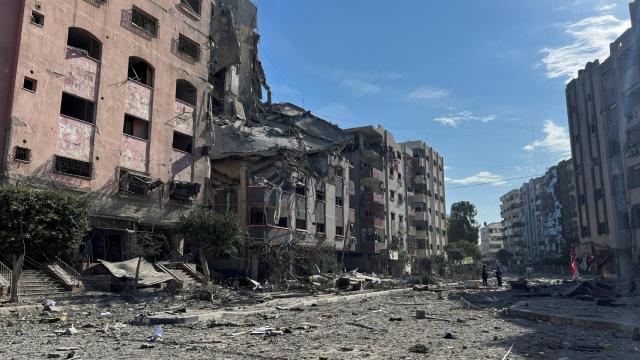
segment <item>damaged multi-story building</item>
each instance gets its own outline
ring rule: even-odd
[[[563,160],[547,170],[543,176],[532,179],[523,185],[521,189],[524,206],[524,226],[525,262],[530,265],[536,265],[537,270],[547,269],[551,271],[553,266],[564,264],[568,259],[571,245],[576,242],[578,229],[577,223],[573,166],[571,160]]]
[[[580,242],[577,253],[581,267],[590,271],[612,276],[628,278],[638,273],[640,264],[640,75],[638,67],[640,56],[640,1],[630,2],[631,27],[609,45],[609,57],[602,62],[598,60],[588,63],[566,87],[566,97],[576,189]]]
[[[444,159],[434,150],[422,141],[416,141],[397,143],[392,133],[380,126],[367,126],[346,130],[355,137],[352,143],[347,150],[349,158],[353,166],[352,170],[355,187],[353,206],[355,210],[354,236],[357,240],[357,249],[349,255],[350,265],[373,271],[410,272],[421,272],[428,271],[428,257],[432,255],[443,254],[446,243],[446,210],[444,190]]]
[[[523,265],[525,257],[524,250],[525,250],[524,237],[524,207],[522,194],[520,189],[513,189],[500,198],[501,204],[500,208],[501,212],[504,244],[504,248],[508,250],[512,255],[511,264],[517,267]]]
[[[411,248],[423,249],[422,257],[443,252],[446,245],[443,158],[423,143],[397,144],[390,133],[379,127],[344,130],[291,103],[272,104],[270,89],[258,55],[257,8],[248,0],[64,0],[57,2],[23,0],[5,6],[0,59],[0,68],[7,80],[0,88],[1,173],[5,183],[27,182],[36,186],[84,193],[95,201],[91,233],[85,238],[78,259],[86,262],[130,260],[134,255],[137,235],[148,232],[168,240],[169,246],[163,257],[180,257],[193,250],[177,230],[179,217],[195,204],[211,207],[218,212],[235,212],[246,231],[240,252],[216,258],[212,264],[216,272],[245,274],[260,279],[283,275],[288,277],[323,271],[340,263],[345,267],[398,274],[409,272],[413,263]],[[420,245],[416,245],[416,225],[422,230]],[[418,188],[422,200],[413,199],[413,187]],[[425,215],[416,223],[416,210]]]
[[[179,215],[203,194],[202,188],[210,174],[209,160],[204,151],[209,119],[209,54],[214,45],[210,38],[212,2],[199,0],[105,0],[59,1],[20,0],[3,3],[0,48],[0,68],[3,80],[0,90],[0,109],[1,169],[4,182],[27,182],[35,185],[85,193],[94,199],[93,230],[83,246],[86,259],[122,260],[130,257],[131,239],[140,231],[161,233],[178,248],[181,241],[174,228]]]
[[[497,252],[504,248],[503,232],[504,230],[501,222],[489,223],[488,225],[485,221],[484,225],[479,229],[480,241],[480,252],[484,261],[491,262],[495,261]]]
[[[444,159],[437,151],[423,141],[410,141],[401,144],[409,156],[406,160],[408,187],[408,215],[413,221],[412,225],[415,229],[415,237],[410,240],[409,251],[414,260],[413,270],[420,272],[427,271],[429,257],[436,255],[444,255],[447,242],[447,215],[445,198]]]

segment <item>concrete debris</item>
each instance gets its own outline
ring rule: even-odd
[[[428,347],[422,344],[417,344],[412,346],[409,349],[410,352],[415,353],[425,354],[428,353]]]

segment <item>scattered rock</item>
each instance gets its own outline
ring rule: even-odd
[[[447,332],[444,336],[443,338],[446,339],[456,339],[456,336],[449,332]]]
[[[421,344],[418,344],[411,346],[409,349],[410,352],[415,353],[419,353],[423,354],[428,352],[428,349],[425,345]]]

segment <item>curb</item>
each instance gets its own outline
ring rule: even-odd
[[[142,323],[151,325],[168,324],[188,324],[198,322],[214,320],[219,320],[235,316],[245,316],[268,312],[276,310],[276,305],[274,304],[265,308],[243,311],[223,311],[223,310],[197,314],[189,315],[179,315],[163,313],[146,317],[142,319]],[[356,294],[350,295],[331,295],[325,298],[315,298],[301,301],[288,305],[291,307],[303,306],[324,305],[334,303],[338,303],[364,299],[367,298],[374,298],[413,291],[411,287],[403,289],[398,289]]]
[[[553,314],[538,312],[534,310],[521,309],[523,302],[519,302],[510,307],[509,311],[509,315],[530,320],[538,320],[559,325],[570,325],[601,330],[606,330],[633,333],[634,329],[638,327],[637,325],[606,320],[583,317]]]

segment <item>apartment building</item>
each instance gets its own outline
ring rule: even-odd
[[[628,277],[638,270],[640,238],[640,159],[639,155],[640,133],[640,75],[637,68],[638,63],[640,2],[635,1],[629,4],[632,26],[610,45],[609,57],[602,62],[597,60],[587,64],[567,86],[566,95],[573,160],[575,171],[578,220],[580,229],[580,243],[578,254],[581,259],[590,259],[589,268],[621,277]]]
[[[502,225],[504,233],[504,246],[513,256],[511,261],[512,265],[519,266],[524,264],[525,260],[524,225],[524,208],[522,192],[517,188],[500,197],[501,207]]]
[[[404,148],[396,143],[392,134],[381,126],[367,126],[345,130],[353,137],[353,142],[345,152],[353,167],[350,178],[354,179],[355,193],[353,197],[355,212],[354,234],[357,240],[356,252],[350,255],[349,259],[352,266],[377,272],[383,271],[400,272],[405,270],[398,268],[401,254],[406,258],[407,239],[412,237],[413,229],[408,222],[407,211],[407,177]]]
[[[483,227],[480,228],[480,251],[482,256],[485,261],[496,261],[496,254],[500,249],[504,248],[504,243],[503,236],[504,236],[502,224],[501,222],[496,222],[494,223],[485,223]]]
[[[444,177],[444,161],[442,156],[423,141],[412,141],[402,143],[406,153],[410,156],[407,160],[408,182],[409,212],[413,214],[413,225],[415,229],[415,239],[410,242],[409,251],[414,258],[414,265],[417,271],[425,271],[427,264],[426,260],[429,256],[445,254],[444,249],[447,244],[447,237],[446,228],[447,216],[445,200]]]
[[[196,0],[71,0],[49,1],[23,0],[5,2],[1,15],[0,66],[4,80],[0,86],[0,140],[2,176],[5,182],[23,181],[38,185],[89,193],[96,201],[90,257],[111,260],[126,258],[128,251],[127,241],[132,231],[165,231],[175,244],[179,243],[171,229],[179,215],[192,202],[202,198],[200,189],[210,172],[209,160],[202,155],[205,105],[211,87],[208,81],[208,70],[211,2]]]

